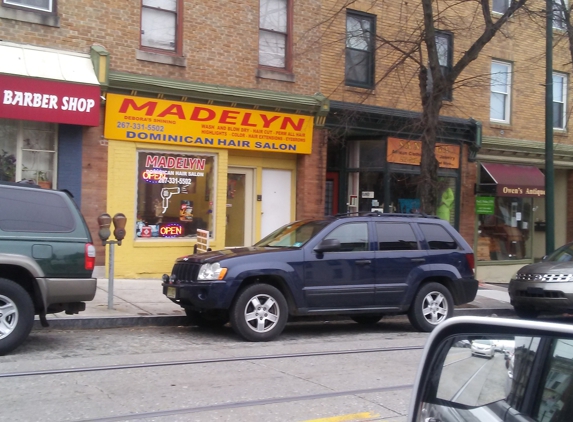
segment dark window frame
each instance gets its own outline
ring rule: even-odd
[[[346,10],[345,28],[345,85],[355,87],[370,89],[374,88],[375,82],[375,61],[376,39],[376,15],[349,9]],[[349,17],[362,20],[370,20],[371,29],[370,32],[371,36],[367,50],[362,50],[349,47],[347,43],[348,37],[348,32],[347,27]],[[367,63],[366,64],[366,81],[361,81],[349,78],[349,71],[356,66],[349,66],[348,53],[353,51],[366,52]]]
[[[180,57],[183,53],[183,10],[184,0],[176,0],[177,4],[175,14],[176,14],[175,25],[175,46],[174,50],[170,50],[146,46],[142,44],[143,18],[143,9],[145,8],[159,10],[163,10],[144,5],[145,0],[141,0],[140,17],[140,26],[139,49],[142,51],[150,52],[164,55]]]
[[[449,31],[436,31],[435,35],[436,39],[436,46],[438,37],[442,37],[447,39],[447,63],[445,66],[440,63],[440,69],[444,77],[450,74],[453,68],[453,34]],[[452,101],[453,97],[453,92],[452,87],[444,92],[443,99],[448,101]]]
[[[566,130],[567,126],[567,101],[568,79],[567,74],[558,72],[553,72],[552,76],[553,82],[553,87],[555,87],[555,78],[562,78],[563,84],[562,93],[562,97],[560,101],[556,101],[555,95],[553,95],[553,129],[562,130]],[[556,106],[561,105],[561,109],[559,113],[556,113]],[[556,125],[556,119],[559,119],[557,123],[559,125]]]
[[[278,67],[261,64],[259,58],[257,58],[258,68],[264,70],[270,70],[276,72],[281,72],[291,74],[293,71],[293,16],[294,11],[293,4],[294,0],[287,0],[287,32],[283,34],[285,37],[285,67]],[[259,44],[260,42],[260,32],[281,33],[279,32],[266,29],[260,27],[260,0],[259,3]],[[260,43],[259,45],[259,52],[260,50]]]
[[[37,9],[33,7],[11,3],[7,3],[7,0],[2,0],[2,6],[4,7],[16,9],[25,11],[35,13],[52,16],[53,15],[57,15],[57,0],[49,0],[51,3],[51,11],[41,10],[43,9]]]

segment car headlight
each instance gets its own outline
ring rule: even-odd
[[[221,267],[220,263],[215,263],[211,264],[203,264],[199,271],[198,277],[198,281],[202,281],[221,280],[223,279],[227,272],[227,268]]]

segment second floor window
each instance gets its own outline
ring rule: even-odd
[[[259,23],[259,65],[286,69],[290,66],[289,53],[290,48],[289,29],[291,26],[289,10],[289,0],[260,0]]]
[[[566,23],[564,11],[563,9],[567,7],[568,1],[566,0],[553,0],[553,28],[556,29],[566,30]]]
[[[368,88],[374,87],[374,61],[375,39],[375,16],[373,15],[348,10],[346,22],[346,62],[345,77],[346,85]]]
[[[56,0],[3,0],[2,3],[8,5],[16,6],[35,11],[49,12],[50,13],[54,12],[55,4]]]
[[[508,9],[510,0],[493,0],[492,3],[492,11],[495,12],[502,14]]]
[[[566,129],[566,103],[567,83],[566,76],[563,74],[553,73],[553,125],[554,129]]]
[[[439,63],[442,75],[445,77],[448,76],[452,69],[453,64],[452,63],[453,59],[452,54],[452,34],[443,32],[436,32],[436,45]],[[443,98],[446,100],[452,100],[452,91],[450,86],[444,93]]]
[[[491,66],[491,87],[490,110],[490,120],[496,122],[509,123],[510,109],[511,68],[512,64],[494,61]]]
[[[141,23],[141,46],[161,51],[162,52],[180,53],[180,13],[179,6],[180,0],[142,0]]]

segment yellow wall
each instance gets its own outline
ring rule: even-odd
[[[108,145],[108,165],[107,212],[111,215],[121,212],[127,216],[128,222],[126,226],[127,234],[121,246],[115,246],[115,260],[114,277],[119,278],[160,278],[162,274],[170,272],[176,258],[192,253],[195,240],[189,239],[166,239],[160,238],[140,239],[135,236],[137,178],[137,150],[141,149],[171,152],[207,153],[216,155],[216,171],[214,183],[217,189],[215,197],[214,212],[215,217],[214,234],[215,238],[210,240],[210,247],[214,249],[224,248],[225,230],[225,214],[227,187],[227,170],[229,165],[255,169],[255,196],[261,194],[262,186],[262,168],[285,169],[292,170],[291,215],[294,220],[295,212],[295,195],[296,155],[292,154],[247,152],[235,151],[231,157],[226,149],[188,148],[109,140]],[[260,239],[261,202],[255,201],[254,213],[255,227],[254,239]],[[105,266],[109,265],[107,258]]]

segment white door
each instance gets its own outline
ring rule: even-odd
[[[291,222],[291,171],[287,170],[263,169],[262,174],[262,208],[261,231],[261,238],[262,238],[282,226]]]
[[[225,247],[249,246],[253,244],[253,169],[245,168],[229,167],[228,171],[227,180],[226,221],[226,234]]]

